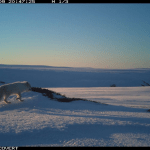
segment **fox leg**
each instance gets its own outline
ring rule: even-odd
[[[24,100],[21,100],[21,93],[19,93],[15,95],[17,95],[16,101],[17,100],[22,101]]]
[[[12,103],[7,101],[8,96],[5,95],[4,98],[4,102],[8,104]]]

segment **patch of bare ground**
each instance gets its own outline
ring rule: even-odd
[[[49,98],[53,100],[56,100],[60,102],[66,102],[79,101],[79,100],[83,101],[87,101],[101,104],[105,104],[104,103],[93,101],[85,99],[79,98],[71,98],[64,96],[66,95],[62,95],[59,93],[57,93],[53,91],[46,89],[45,89],[38,87],[32,87],[32,91],[40,93],[42,93],[43,96],[47,96]],[[59,96],[58,97],[56,97],[53,95],[57,95]],[[60,96],[60,98],[57,98],[59,97]],[[106,103],[105,105],[107,105]]]
[[[77,98],[69,98],[65,96],[50,90],[41,88],[39,87],[32,87],[32,91],[40,93],[42,93],[43,96],[47,96],[48,98],[56,100],[60,102],[69,102],[74,101],[81,100],[85,101],[85,99]],[[54,97],[54,94],[61,96],[61,98]]]

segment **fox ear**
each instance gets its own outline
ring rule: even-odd
[[[29,82],[27,82],[27,85],[30,86]]]

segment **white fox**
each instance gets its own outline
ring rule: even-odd
[[[8,84],[5,84],[1,86],[0,87],[0,102],[4,96],[4,102],[8,104],[8,103],[12,103],[10,102],[8,102],[7,99],[10,95],[15,95],[13,94],[17,95],[16,101],[18,99],[20,101],[24,101],[22,100],[21,99],[21,93],[23,92],[27,92],[31,90],[31,85],[26,81],[18,82],[20,81]]]

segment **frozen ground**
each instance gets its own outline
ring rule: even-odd
[[[96,103],[87,101],[59,102],[48,98],[37,92],[27,92],[22,94],[23,103],[15,100],[15,96],[10,96],[8,100],[13,103],[7,104],[0,100],[0,146],[150,146],[150,112],[146,112],[150,107],[150,87],[91,87],[89,88],[54,88],[53,90],[61,93],[67,96],[72,97],[86,98],[90,100],[101,102],[102,103]],[[51,89],[50,83],[49,78],[54,78],[54,82],[58,76],[57,71],[51,72],[42,72],[42,69],[38,70],[39,76],[36,69],[26,70],[20,66],[18,69],[10,68],[0,68],[0,81],[6,82],[6,83],[25,80],[31,82],[31,86],[46,87]],[[146,75],[149,75],[149,70],[145,74],[142,71],[139,77],[144,77],[147,82]],[[136,79],[140,79],[136,75],[132,71],[132,78],[136,76]],[[62,70],[62,72],[58,70],[59,76],[64,75]],[[70,78],[65,80],[60,83],[64,83],[70,80]],[[64,74],[69,76],[69,71]],[[40,74],[42,79],[38,81]],[[111,83],[115,83],[113,79]],[[120,83],[123,83],[120,78]],[[78,73],[75,70],[74,73]],[[56,83],[57,85],[62,84]],[[77,79],[75,83],[77,83]]]

